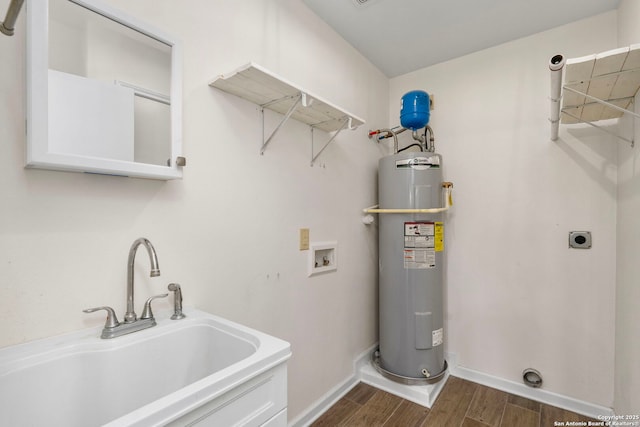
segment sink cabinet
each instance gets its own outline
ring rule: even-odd
[[[286,364],[282,364],[265,372],[214,399],[207,402],[167,425],[173,427],[191,426],[206,427],[233,426],[252,426],[287,427],[287,375]]]

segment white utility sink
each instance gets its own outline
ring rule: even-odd
[[[67,427],[110,426],[209,425],[213,426],[252,425],[286,426],[286,362],[291,355],[289,343],[260,332],[195,309],[186,309],[186,319],[173,321],[160,314],[157,326],[113,339],[99,339],[101,328],[94,328],[60,336],[0,349],[0,426],[63,426]]]

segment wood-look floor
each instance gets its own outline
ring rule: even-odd
[[[484,386],[451,376],[430,410],[429,409],[363,383],[357,385],[313,423],[311,427],[335,427],[339,426],[354,427],[372,427],[376,426],[393,427],[552,427],[556,422],[579,421],[596,421],[591,418]]]

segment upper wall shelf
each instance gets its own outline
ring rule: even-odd
[[[281,127],[290,117],[311,126],[312,130],[317,128],[326,132],[336,132],[315,156],[312,149],[312,165],[323,150],[337,135],[341,130],[348,128],[352,130],[365,123],[364,120],[297,86],[256,64],[249,63],[227,74],[220,75],[211,82],[211,86],[240,97],[260,106],[263,112],[265,108],[284,115],[283,119],[270,136],[262,141],[261,154],[263,154],[267,146]]]
[[[640,87],[640,44],[591,55],[566,60],[560,54],[552,57],[549,65],[551,72],[551,103],[552,140],[557,139],[558,123],[566,124],[585,123],[601,128],[592,122],[620,117],[626,113],[636,117],[640,116],[629,109]],[[632,140],[616,135],[616,136],[633,144]],[[564,68],[564,78],[562,74]]]

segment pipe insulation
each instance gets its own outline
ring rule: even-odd
[[[363,209],[363,212],[368,214],[372,213],[391,214],[415,214],[438,213],[444,212],[450,209],[453,204],[452,195],[453,184],[450,182],[443,182],[442,186],[444,197],[444,202],[445,206],[441,208],[420,208],[416,209],[388,208],[379,208],[379,204]],[[365,224],[370,224],[372,222],[365,222]]]
[[[550,58],[549,64],[550,74],[550,115],[549,120],[551,123],[551,141],[557,141],[558,137],[560,119],[562,92],[562,79],[564,66],[566,61],[563,55],[557,54]]]

